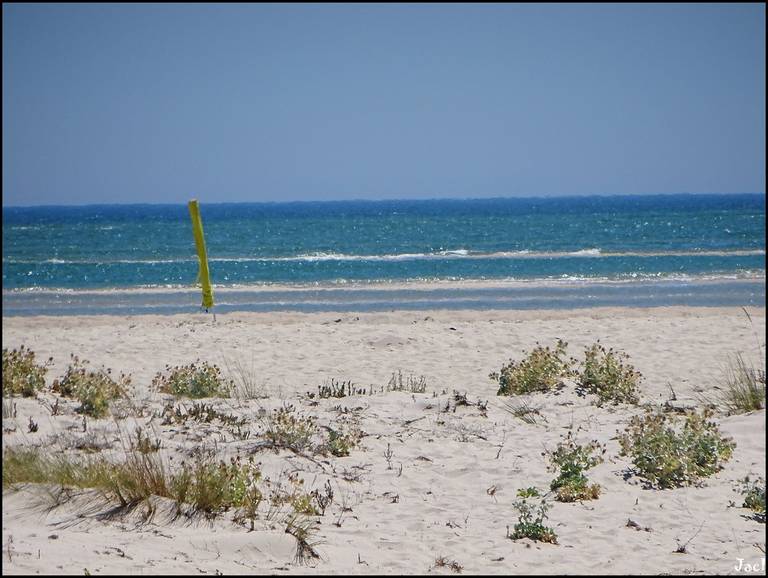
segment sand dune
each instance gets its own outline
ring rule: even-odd
[[[335,501],[316,523],[319,558],[300,565],[294,559],[296,543],[277,518],[261,514],[253,532],[225,514],[213,521],[164,520],[162,502],[155,519],[143,524],[132,516],[108,519],[88,493],[58,508],[44,510],[39,487],[3,493],[3,573],[49,573],[296,573],[393,574],[454,573],[449,566],[435,565],[440,556],[471,574],[735,573],[740,560],[757,564],[764,557],[765,526],[747,518],[735,487],[745,475],[765,475],[765,410],[717,419],[723,431],[736,442],[736,451],[724,469],[697,486],[666,490],[647,489],[637,476],[628,476],[629,458],[620,457],[616,435],[640,409],[632,406],[597,407],[569,386],[557,394],[534,394],[523,399],[541,412],[536,424],[525,423],[507,411],[512,398],[498,397],[488,374],[537,344],[563,338],[576,358],[594,341],[626,351],[643,377],[641,403],[662,404],[674,395],[676,406],[698,406],[717,395],[718,377],[729,353],[742,352],[757,363],[764,343],[765,309],[750,309],[752,324],[740,308],[661,308],[657,309],[596,309],[576,311],[398,312],[370,314],[240,314],[119,317],[16,317],[3,319],[3,347],[30,346],[41,359],[54,356],[47,383],[65,372],[70,353],[133,376],[132,400],[147,407],[144,416],[89,421],[84,433],[73,401],[62,401],[60,415],[53,416],[43,402],[54,400],[52,394],[16,401],[17,417],[3,420],[3,448],[20,444],[67,447],[86,436],[104,445],[104,453],[119,456],[125,436],[139,426],[162,439],[162,454],[178,463],[206,447],[222,458],[253,455],[273,482],[297,472],[310,490],[330,481]],[[238,364],[254,376],[265,398],[207,400],[217,409],[248,420],[251,437],[236,440],[221,424],[163,425],[157,416],[168,397],[151,390],[151,379],[168,364],[185,364],[199,358],[233,369]],[[581,441],[597,440],[606,446],[606,460],[588,473],[604,490],[598,501],[552,504],[548,522],[558,534],[558,546],[506,538],[517,517],[513,505],[517,490],[532,486],[547,488],[553,476],[542,453],[553,449],[570,428]],[[288,403],[327,426],[341,419],[355,420],[365,435],[349,456],[305,458],[289,452],[259,451],[260,415]],[[331,380],[349,380],[373,393],[334,399],[312,399],[307,395]],[[396,371],[426,378],[426,393],[384,390]],[[456,405],[454,392],[465,393],[470,405]],[[30,416],[40,426],[36,433],[27,432]]]

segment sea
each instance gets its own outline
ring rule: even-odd
[[[765,194],[691,195],[660,195],[428,200],[302,202],[216,204],[199,198],[214,293],[214,312],[247,311],[374,311],[452,309],[542,309],[611,306],[647,307],[668,306],[765,306],[766,225]],[[167,314],[199,311],[201,298],[196,282],[199,267],[187,204],[2,207],[2,315]]]

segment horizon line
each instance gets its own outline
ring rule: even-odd
[[[678,193],[635,193],[623,194],[601,193],[579,194],[557,194],[549,196],[535,195],[479,197],[451,197],[447,198],[431,197],[409,198],[385,198],[373,199],[357,198],[345,199],[257,201],[221,201],[209,202],[202,199],[198,196],[192,196],[186,201],[169,202],[165,203],[139,202],[115,202],[103,203],[95,202],[67,204],[10,205],[3,204],[1,209],[72,208],[99,207],[110,206],[183,206],[191,200],[196,198],[201,204],[214,205],[259,205],[338,203],[376,203],[399,202],[431,202],[520,200],[540,200],[545,201],[561,199],[588,198],[602,197],[641,198],[683,196],[699,197],[730,196],[765,196],[766,192],[711,193],[682,192]]]

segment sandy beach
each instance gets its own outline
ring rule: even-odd
[[[20,444],[72,450],[86,436],[106,454],[119,456],[125,437],[139,426],[161,440],[160,454],[177,464],[205,448],[220,458],[254,456],[264,475],[275,482],[297,473],[308,491],[330,485],[335,498],[323,515],[314,517],[317,560],[295,561],[296,543],[279,518],[260,511],[253,531],[225,514],[206,521],[152,519],[142,524],[135,516],[107,517],[84,495],[47,510],[36,487],[3,492],[3,573],[206,574],[225,573],[413,574],[612,573],[736,573],[740,563],[759,564],[764,559],[765,526],[749,518],[736,487],[744,476],[765,476],[765,411],[716,418],[723,432],[734,439],[737,448],[723,470],[696,485],[668,490],[648,489],[630,471],[630,459],[620,456],[616,436],[642,408],[628,405],[598,407],[568,384],[562,391],[522,396],[539,414],[535,423],[523,422],[508,410],[519,399],[498,396],[489,374],[539,344],[567,341],[569,355],[579,358],[594,341],[625,351],[642,376],[640,403],[695,408],[714,398],[727,356],[738,352],[759,365],[759,347],[764,347],[765,309],[750,308],[751,323],[741,308],[659,308],[562,311],[428,311],[349,314],[238,313],[161,316],[3,317],[3,347],[29,346],[40,360],[54,357],[45,379],[48,385],[65,372],[71,355],[131,376],[132,412],[114,404],[112,418],[88,420],[85,433],[74,401],[61,399],[61,409],[52,416],[53,393],[45,391],[36,398],[14,398],[17,416],[3,419],[3,448]],[[516,518],[517,491],[530,486],[547,489],[553,477],[545,457],[570,429],[582,443],[596,440],[606,447],[605,461],[589,471],[589,479],[603,486],[599,500],[570,503],[551,501],[548,523],[558,535],[558,545],[507,538]],[[163,425],[160,412],[171,397],[151,388],[152,378],[167,366],[187,364],[198,359],[218,364],[226,374],[240,367],[258,388],[258,399],[205,399],[217,410],[245,419],[248,437],[239,440],[219,422]],[[259,416],[288,404],[315,418],[321,426],[352,419],[364,435],[347,457],[309,456],[259,449],[263,433]],[[351,381],[366,394],[318,400],[318,387],[333,381]],[[426,383],[425,392],[387,391],[388,382],[397,371]],[[28,427],[30,418],[39,426],[33,434]]]
[[[119,3],[57,4],[3,3],[2,389],[2,575],[765,575],[766,369],[765,5],[755,4],[431,4]]]

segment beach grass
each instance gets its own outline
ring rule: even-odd
[[[10,488],[23,484],[49,484],[64,488],[93,489],[101,493],[107,500],[125,508],[132,508],[149,500],[153,496],[171,499],[177,503],[179,513],[184,505],[190,507],[192,512],[212,517],[230,509],[241,509],[244,517],[253,517],[262,499],[261,490],[256,486],[262,475],[253,460],[242,461],[236,458],[229,462],[217,461],[211,457],[201,457],[191,463],[183,463],[179,471],[172,473],[166,461],[156,451],[143,451],[139,448],[131,449],[120,461],[111,461],[103,456],[77,458],[61,453],[47,453],[38,447],[8,448],[3,452],[3,489]]]
[[[747,361],[741,353],[730,355],[722,371],[720,382],[721,393],[718,398],[718,404],[729,416],[759,410],[765,408],[766,390],[766,375],[764,370],[755,368],[751,363]]]

